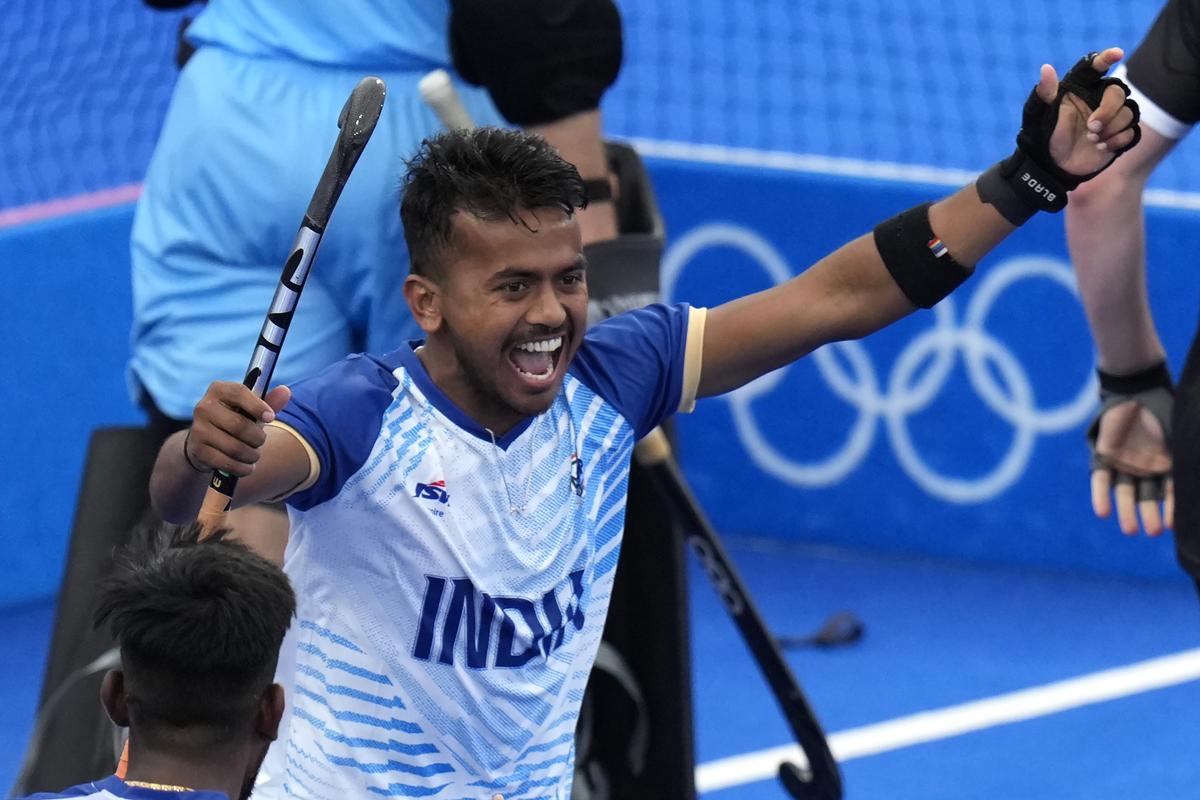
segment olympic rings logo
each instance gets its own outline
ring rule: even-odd
[[[856,409],[859,415],[839,449],[825,459],[802,463],[780,452],[764,434],[751,408],[752,401],[776,389],[787,367],[764,376],[726,395],[739,438],[753,461],[768,474],[796,487],[821,487],[839,483],[867,457],[881,420],[897,459],[910,478],[931,495],[955,503],[976,503],[992,499],[1015,483],[1025,471],[1038,436],[1070,430],[1082,424],[1096,408],[1097,380],[1092,373],[1075,396],[1061,405],[1038,408],[1028,373],[1006,344],[985,330],[989,314],[996,300],[1013,284],[1029,278],[1049,279],[1076,297],[1076,283],[1069,265],[1050,257],[1021,257],[985,267],[972,280],[977,282],[960,322],[953,296],[933,308],[933,327],[912,339],[901,351],[883,387],[868,352],[859,341],[839,342],[819,349],[811,355],[826,385],[839,399]],[[946,475],[931,467],[920,455],[910,433],[907,418],[929,406],[945,386],[958,356],[962,357],[972,389],[988,408],[1014,429],[1007,452],[985,475],[968,478]],[[749,229],[731,224],[709,223],[690,231],[666,251],[662,264],[663,297],[670,301],[682,271],[699,252],[716,247],[736,249],[757,262],[776,285],[794,276],[786,261],[767,241]],[[845,369],[835,350],[849,367]]]

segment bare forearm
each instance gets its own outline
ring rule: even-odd
[[[828,298],[828,317],[819,332],[821,340],[817,345],[830,341],[862,337],[883,328],[914,310],[915,306],[904,294],[892,273],[885,265],[872,235],[866,235],[845,246],[812,269],[829,272],[824,291]],[[1015,229],[992,207],[981,201],[974,186],[968,186],[931,206],[929,210],[929,226],[959,265],[970,269]]]
[[[1145,285],[1145,242],[1142,194],[1150,174],[1178,142],[1143,124],[1141,141],[1103,174],[1073,191],[1065,214],[1068,244],[1077,277],[1080,293],[1099,354],[1101,368],[1114,373],[1134,372],[1163,358],[1163,349],[1152,320]]]
[[[711,309],[707,318],[699,396],[711,396],[728,392],[769,371],[790,363],[829,341],[861,337],[911,312],[915,308],[898,288],[880,261],[870,233],[855,239],[793,279],[773,289],[749,295]]]
[[[701,396],[724,393],[769,370],[778,368],[829,342],[865,337],[916,310],[884,263],[872,234],[866,234],[843,246],[786,284],[715,308],[710,312],[705,341],[705,366],[700,389]],[[989,206],[983,203],[972,185],[930,207],[930,226],[960,264],[971,267],[1015,228]]]
[[[1126,186],[1109,191],[1093,191],[1073,200],[1067,211],[1066,225],[1072,262],[1075,266],[1080,294],[1099,355],[1100,366],[1107,371],[1118,373],[1133,372],[1163,358],[1163,349],[1151,316],[1145,281],[1145,243],[1141,186]]]
[[[1016,227],[1003,218],[994,207],[983,202],[975,185],[969,185],[933,205],[930,210],[930,224],[937,236],[942,239],[957,262],[964,266],[972,268],[987,254],[1009,235],[1015,231]]]
[[[160,450],[150,481],[150,496],[153,507],[166,521],[181,523],[195,518],[202,502],[211,473],[202,473],[191,466],[185,458],[184,449],[186,431],[180,431],[168,438]]]
[[[705,326],[699,394],[708,395],[729,391],[828,342],[865,336],[891,323],[918,307],[929,307],[941,300],[973,271],[974,265],[1037,210],[1058,210],[1068,188],[1080,182],[1073,177],[1098,173],[1137,139],[1136,114],[1121,87],[1100,78],[1124,55],[1120,48],[1108,48],[1082,58],[1067,75],[1072,85],[1103,88],[1098,96],[1085,98],[1069,88],[1071,103],[1053,104],[1061,89],[1054,67],[1043,64],[1038,82],[1026,105],[1019,150],[982,175],[977,182],[930,206],[918,206],[878,225],[873,236],[864,236],[835,251],[799,277],[766,292],[713,309]]]
[[[915,307],[884,263],[873,236],[864,236],[834,254],[840,266],[833,282],[831,309],[833,313],[822,336],[830,341],[861,337],[877,331],[911,312]],[[982,202],[974,185],[965,187],[931,206],[929,210],[929,227],[959,265],[973,271],[976,264],[1015,229],[992,207]]]

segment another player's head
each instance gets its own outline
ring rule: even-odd
[[[577,170],[536,134],[495,128],[447,132],[426,140],[404,176],[401,214],[412,267],[404,290],[412,313],[427,335],[430,356],[425,362],[437,384],[479,422],[503,432],[523,417],[543,412],[552,403],[586,328],[587,294],[581,236],[573,211],[586,205],[584,187]]]
[[[115,724],[130,727],[128,778],[225,792],[232,798],[247,798],[268,746],[275,739],[284,704],[283,689],[272,681],[280,647],[295,610],[295,596],[286,575],[277,567],[226,536],[223,530],[200,542],[198,525],[141,530],[118,559],[116,571],[100,588],[95,624],[109,626],[120,648],[121,668],[107,673],[102,688],[102,701]]]

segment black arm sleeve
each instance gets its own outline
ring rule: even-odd
[[[596,109],[605,90],[616,80],[622,57],[621,19],[613,0],[451,0],[450,41],[455,67],[467,82],[486,87],[500,112],[513,124],[525,126],[550,123],[573,114]]]

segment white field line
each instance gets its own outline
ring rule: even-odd
[[[647,139],[629,139],[629,143],[643,156],[672,160],[764,168],[854,178],[863,178],[958,187],[974,181],[978,175],[976,171],[927,166],[742,148]],[[1200,211],[1200,193],[1150,189],[1144,193],[1145,206]]]
[[[1200,679],[1200,647],[1175,654],[976,701],[911,715],[835,733],[829,736],[831,751],[840,762],[963,734],[995,726],[1017,722]],[[786,745],[715,760],[699,765],[696,770],[697,789],[703,793],[774,777],[781,761],[790,760],[805,767],[806,761],[798,745]]]
[[[764,168],[806,173],[958,187],[973,181],[978,173],[968,170],[814,155],[648,139],[629,139],[643,156],[674,160]],[[141,184],[134,183],[100,190],[82,195],[59,198],[23,206],[0,209],[0,229],[135,202],[141,192]],[[1144,193],[1145,206],[1200,212],[1200,193],[1150,189]]]

